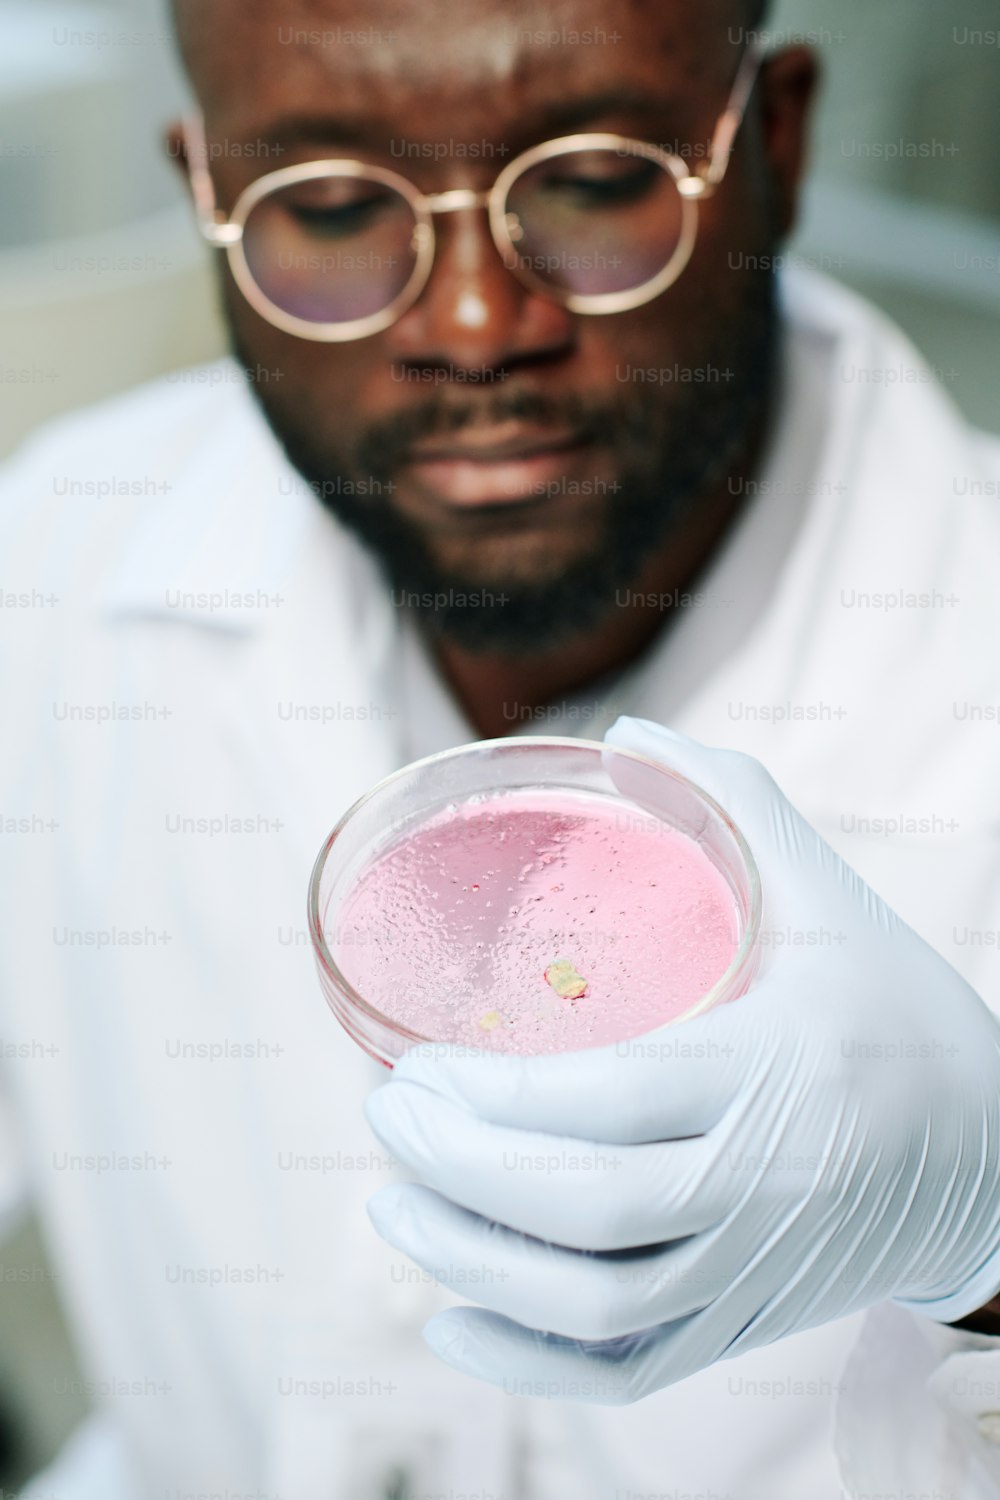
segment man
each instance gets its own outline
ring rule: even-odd
[[[775,283],[767,267],[793,224],[815,65],[797,48],[761,63],[747,44],[758,13],[736,2],[351,6],[191,1],[179,8],[179,37],[204,116],[171,133],[206,237],[218,245],[221,286],[239,363],[164,382],[40,434],[8,471],[0,522],[10,609],[4,653],[8,928],[0,993],[9,1142],[6,1200],[31,1187],[99,1411],[39,1486],[62,1497],[204,1493],[315,1497],[726,1495],[748,1500],[869,1493],[987,1496],[1000,1478],[1000,1354],[990,1334],[995,1091],[960,1088],[994,1061],[990,1016],[801,825],[771,786],[689,744],[632,726],[647,749],[709,781],[750,829],[775,901],[764,929],[776,981],[784,947],[809,958],[811,1018],[850,1004],[851,1017],[928,1015],[927,1094],[948,1086],[932,1117],[880,1025],[867,1090],[935,1165],[906,1162],[920,1226],[885,1176],[885,1143],[868,1133],[838,1210],[820,1163],[783,1165],[827,1212],[804,1243],[783,1218],[787,1283],[809,1295],[745,1354],[699,1346],[631,1405],[587,1363],[578,1390],[507,1342],[510,1385],[465,1353],[450,1370],[420,1344],[419,1329],[446,1301],[427,1269],[492,1310],[529,1290],[516,1223],[449,1180],[425,1204],[432,1244],[380,1222],[420,1263],[383,1248],[363,1210],[396,1173],[361,1117],[378,1072],[321,1012],[301,912],[309,865],[329,827],[375,780],[412,758],[486,734],[604,732],[622,711],[761,758],[812,824],[996,1007],[995,670],[992,662],[995,445],[968,432],[901,336],[858,301],[819,281]],[[590,1359],[620,1310],[559,1302],[515,1322],[534,1355]],[[447,1127],[489,1143],[497,1126],[582,1136],[590,1122],[544,1119],[529,1088],[520,1118],[486,1084]],[[640,1140],[710,1139],[713,1078],[673,1057],[665,1080],[675,1117]],[[418,1092],[411,1129],[441,1127],[437,1090],[462,1084],[420,1060],[378,1094],[372,1122]],[[780,1078],[753,1075],[754,1099],[805,1108],[786,994]],[[851,1113],[854,1059],[830,1067],[816,1069],[817,1122]],[[629,1103],[610,1071],[593,1103],[593,1140],[620,1143]],[[462,1194],[505,1255],[448,1250]],[[849,1214],[856,1250],[819,1289],[809,1272]],[[593,1259],[649,1243],[640,1237],[564,1240]],[[781,1164],[744,1173],[786,1213]],[[430,1157],[403,1162],[431,1183],[450,1146],[429,1132]],[[560,1214],[574,1188],[555,1173],[542,1192]],[[753,994],[714,1024],[753,1028]],[[286,175],[254,190],[257,179],[320,160],[355,164]],[[665,1238],[698,1246],[705,1227],[686,1224]],[[877,374],[903,365],[915,378],[890,388]],[[871,1296],[845,1290],[858,1263]]]

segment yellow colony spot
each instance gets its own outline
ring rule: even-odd
[[[479,1027],[485,1031],[493,1031],[500,1025],[502,1017],[498,1011],[494,1010],[486,1013],[480,1018]]]
[[[585,995],[588,987],[588,982],[578,972],[571,960],[559,959],[550,964],[545,971],[545,979],[560,997],[566,999],[576,999]]]

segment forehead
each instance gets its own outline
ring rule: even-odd
[[[628,90],[691,100],[716,96],[734,70],[740,42],[733,4],[723,0],[366,0],[184,0],[181,24],[189,66],[207,118],[234,137],[265,131],[271,121],[294,114],[380,120],[410,134],[428,134],[441,127],[496,137],[515,132],[526,113],[561,99]]]

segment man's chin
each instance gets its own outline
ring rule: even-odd
[[[516,505],[484,506],[417,520],[394,504],[402,525],[410,530],[429,568],[442,578],[465,580],[469,585],[513,590],[551,587],[577,567],[592,573],[595,562],[605,550],[611,521],[605,503],[583,503],[566,496],[529,500]]]
[[[616,590],[623,575],[631,576],[634,569],[614,559],[606,528],[591,520],[591,524],[568,530],[532,530],[478,539],[478,545],[464,547],[466,539],[434,537],[425,548],[417,546],[407,554],[400,549],[377,549],[394,604],[417,614],[424,633],[472,652],[526,658],[555,649],[600,626],[616,607]]]
[[[559,647],[594,628],[609,614],[615,599],[592,591],[573,594],[559,577],[549,582],[506,584],[501,580],[485,581],[454,575],[418,580],[390,580],[393,606],[413,613],[426,637],[453,645],[469,653],[509,659],[528,658]]]

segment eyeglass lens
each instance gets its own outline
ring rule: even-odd
[[[597,296],[639,288],[659,274],[675,253],[682,235],[683,201],[670,171],[657,160],[625,148],[565,151],[539,161],[516,177],[508,192],[505,223],[511,243],[504,250],[506,263],[524,279],[567,296]],[[418,264],[419,230],[414,208],[404,195],[381,180],[331,173],[277,189],[262,197],[246,217],[242,248],[251,274],[264,295],[282,311],[309,322],[335,324],[381,313],[406,289]]]

